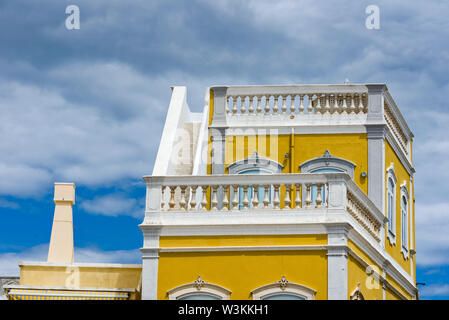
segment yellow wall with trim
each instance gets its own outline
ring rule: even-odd
[[[67,266],[35,265],[26,265],[20,267],[20,285],[29,286],[62,287],[77,287],[108,288],[132,288],[137,289],[139,285],[142,270],[141,267],[131,268],[103,267]],[[132,294],[131,299],[135,298],[135,294]]]
[[[316,299],[322,300],[327,298],[327,262],[326,251],[321,251],[276,251],[206,252],[184,253],[160,253],[159,261],[158,288],[157,299],[168,299],[167,291],[181,285],[194,282],[199,274],[204,281],[218,285],[232,291],[231,299],[251,300],[251,291],[261,286],[279,281],[283,275],[288,281],[307,286],[317,291]]]
[[[410,259],[404,259],[401,249],[402,244],[401,241],[402,237],[401,232],[401,185],[406,182],[407,189],[410,193],[410,177],[404,166],[389,143],[385,140],[385,168],[388,169],[393,162],[394,164],[394,169],[397,180],[396,186],[395,217],[395,226],[396,242],[392,245],[387,237],[388,230],[388,226],[385,227],[385,248],[388,254],[390,254],[404,269],[407,273],[411,274],[411,270]],[[413,201],[408,200],[409,211],[408,209],[409,214],[414,212]],[[408,247],[410,251],[410,248],[410,226],[407,222],[408,230]],[[385,176],[386,186],[388,185],[387,172],[385,172]],[[385,201],[385,212],[387,215],[387,201]],[[387,199],[387,187],[385,189],[385,199]],[[413,199],[412,194],[409,199]],[[412,220],[414,224],[414,219],[412,219]]]

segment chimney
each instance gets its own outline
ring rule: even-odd
[[[74,251],[73,228],[73,221],[72,206],[75,202],[75,183],[55,183],[54,197],[55,207],[53,223],[50,242],[47,262],[70,263],[74,263]]]

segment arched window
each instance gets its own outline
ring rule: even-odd
[[[316,291],[312,289],[302,285],[294,283],[288,281],[285,276],[282,276],[281,280],[271,284],[265,285],[256,289],[251,292],[253,300],[315,300]]]
[[[348,174],[352,179],[354,176],[354,172],[355,164],[347,160],[333,156],[332,156],[327,149],[323,155],[323,156],[308,160],[304,162],[300,165],[301,173],[316,173],[339,172],[343,172]],[[311,189],[312,205],[316,205],[317,188],[314,184]],[[322,188],[321,195],[324,203],[325,202],[326,192],[325,188]]]
[[[203,281],[199,275],[197,279],[191,283],[185,284],[178,287],[172,289],[167,292],[169,300],[229,300],[230,298],[231,291],[218,285],[213,284]]]
[[[394,165],[393,162],[387,170],[387,211],[388,225],[387,236],[391,244],[395,244],[396,240],[395,224],[396,220],[396,185],[397,181],[396,176],[394,170]]]
[[[231,164],[227,167],[229,174],[277,174],[282,172],[283,165],[277,162],[270,159],[264,158],[259,156],[257,152],[254,152],[253,156],[249,158],[235,162]],[[239,210],[243,209],[243,199],[244,195],[242,186],[239,189]],[[253,191],[253,187],[249,187],[247,190],[247,195],[249,203],[249,207],[253,206],[252,205]],[[259,204],[261,205],[263,201],[264,187],[260,186],[258,189],[258,196]],[[272,197],[273,193],[272,186],[268,192],[268,197],[272,203]],[[232,195],[233,190],[231,186],[230,191]]]
[[[408,206],[409,194],[406,185],[406,181],[404,181],[404,182],[401,186],[401,250],[405,259],[409,258],[408,257]]]

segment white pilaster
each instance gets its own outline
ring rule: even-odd
[[[327,257],[328,261],[328,300],[348,300],[348,283],[347,240],[349,229],[348,225],[337,225],[335,226],[328,227],[328,245],[336,247],[328,249]]]

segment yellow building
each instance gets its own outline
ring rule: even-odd
[[[140,226],[143,233],[142,266],[136,266],[125,275],[126,268],[116,267],[122,279],[133,279],[126,283],[103,281],[110,289],[129,287],[128,298],[157,299],[379,299],[416,299],[414,208],[412,151],[412,133],[384,84],[336,85],[246,86],[217,86],[206,89],[203,113],[192,113],[186,103],[186,87],[174,87],[152,176],[143,176],[147,187],[145,217]],[[19,291],[28,286],[45,285],[29,280],[39,267],[22,265]],[[102,288],[95,280],[79,286]],[[88,271],[110,273],[108,268]]]

